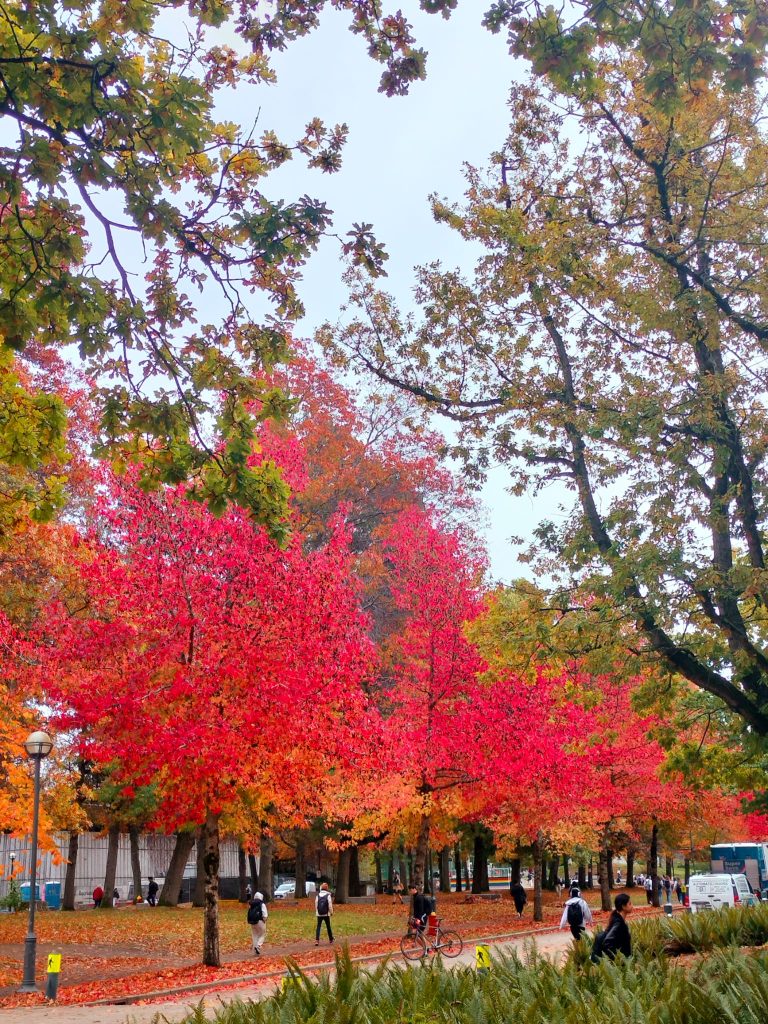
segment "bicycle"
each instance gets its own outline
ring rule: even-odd
[[[438,919],[434,936],[428,934],[425,936],[421,923],[416,919],[410,919],[408,931],[401,940],[400,947],[402,954],[406,960],[413,961],[422,959],[429,953],[439,952],[444,956],[451,958],[459,956],[463,949],[463,940],[457,932],[450,930],[443,930]]]

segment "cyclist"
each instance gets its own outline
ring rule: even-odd
[[[432,912],[432,906],[430,898],[422,892],[418,892],[416,885],[412,885],[408,888],[411,894],[411,915],[414,920],[418,922],[419,930],[423,930],[426,925],[427,916]]]

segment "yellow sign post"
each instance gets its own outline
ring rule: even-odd
[[[46,997],[51,1000],[55,1000],[57,996],[58,985],[62,958],[60,954],[49,954],[47,962],[47,974]]]
[[[487,973],[491,967],[491,960],[489,948],[487,945],[482,944],[475,946],[476,960],[476,968],[479,973]]]

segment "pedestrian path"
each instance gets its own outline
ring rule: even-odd
[[[237,1000],[261,1000],[272,994],[281,982],[281,977],[276,977],[257,986],[240,988],[199,995],[189,993],[172,1002],[159,1002],[148,1005],[52,1006],[40,1006],[0,1010],[0,1024],[149,1024],[159,1014],[170,1024],[180,1021],[202,1001],[207,1012],[212,1013],[221,1006]],[[470,966],[475,964],[475,943],[487,942],[491,945],[491,951],[517,952],[521,954],[531,946],[534,936],[530,934],[513,938],[500,937],[495,942],[493,937],[468,940],[464,950],[460,956],[453,961],[443,960],[446,966]],[[545,955],[560,957],[569,947],[572,940],[569,932],[547,932],[536,933],[536,949]],[[330,963],[322,966],[331,968]]]

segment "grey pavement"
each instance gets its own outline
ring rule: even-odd
[[[267,984],[202,994],[188,993],[173,1001],[141,1005],[60,1006],[56,1005],[0,1009],[0,1024],[149,1024],[156,1016],[174,1024],[188,1015],[201,1001],[209,1014],[224,1005],[236,1001],[261,1000],[272,994],[281,982],[281,978],[274,978]],[[570,931],[548,932],[495,941],[474,938],[467,940],[463,953],[453,961],[444,960],[445,965],[475,965],[475,944],[487,941],[493,951],[517,951],[520,955],[535,942],[537,950],[542,954],[559,958],[572,942]]]

